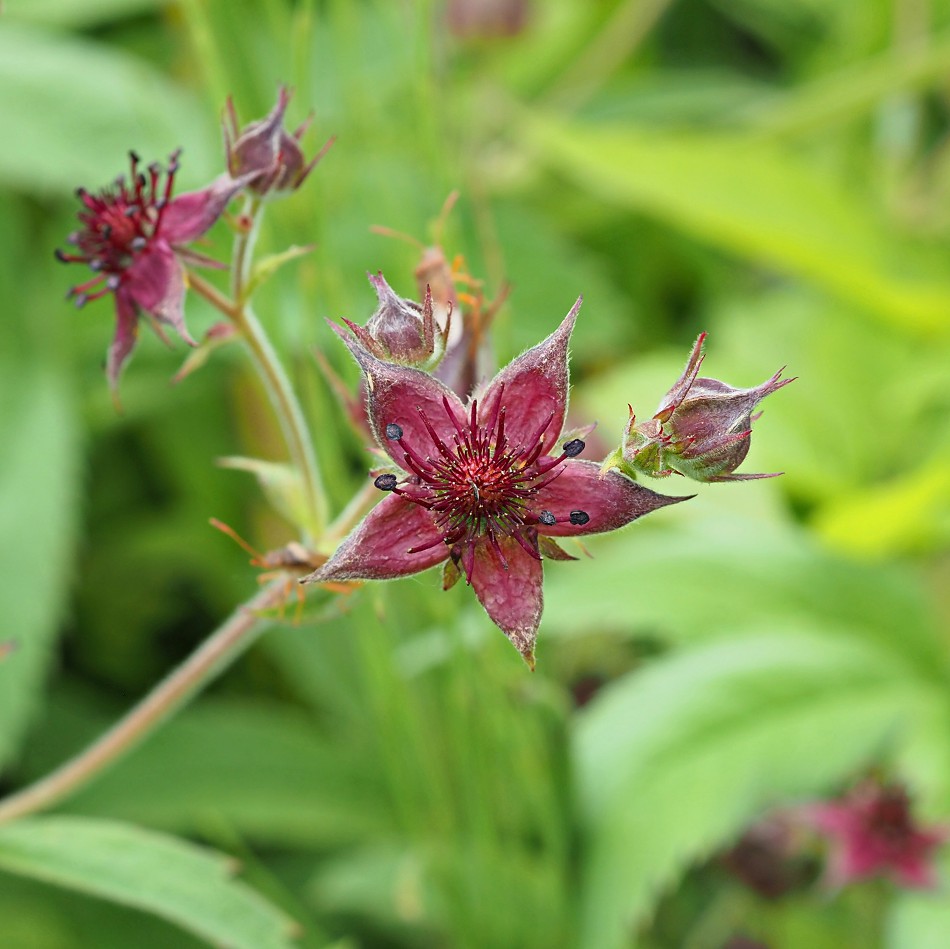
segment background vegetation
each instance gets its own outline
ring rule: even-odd
[[[337,411],[310,352],[316,346],[350,383],[357,375],[323,318],[366,319],[375,301],[363,274],[378,270],[409,296],[419,249],[368,230],[383,224],[462,254],[491,297],[507,279],[513,288],[494,331],[501,362],[551,331],[581,291],[586,301],[574,340],[572,407],[612,445],[631,405],[648,415],[679,372],[697,332],[708,330],[708,370],[735,385],[755,385],[784,364],[800,380],[765,403],[745,470],[787,472],[770,482],[701,486],[698,498],[589,545],[593,559],[548,566],[538,671],[532,675],[462,585],[442,595],[437,572],[364,588],[334,608],[315,597],[303,624],[279,623],[205,695],[124,761],[55,811],[0,830],[0,943],[7,949],[228,946],[286,948],[289,918],[301,946],[716,949],[740,933],[773,947],[943,947],[950,922],[947,887],[922,895],[871,882],[830,897],[814,881],[779,900],[763,900],[710,859],[770,809],[835,794],[875,766],[908,782],[922,820],[950,822],[950,274],[950,7],[941,0],[515,0],[412,3],[389,0],[6,0],[0,22],[0,321],[0,641],[19,645],[0,662],[0,762],[7,791],[38,777],[100,732],[256,588],[246,555],[206,522],[216,515],[264,550],[292,539],[250,476],[215,466],[220,455],[281,456],[273,418],[238,348],[226,348],[179,386],[167,383],[185,357],[146,334],[123,381],[124,415],[114,413],[100,368],[114,319],[107,301],[76,312],[60,300],[72,279],[51,256],[74,225],[76,185],[98,188],[123,171],[132,146],[149,161],[184,146],[182,186],[198,188],[224,167],[216,120],[229,93],[246,119],[267,112],[282,81],[295,87],[291,121],[316,111],[311,153],[332,133],[339,140],[301,192],[269,213],[264,248],[318,241],[315,253],[277,275],[258,304],[303,393],[335,505],[341,506],[365,477],[367,456]],[[506,28],[464,26],[458,11],[487,19],[492,8],[517,14]],[[463,195],[440,235],[429,228],[453,187]],[[202,334],[215,317],[192,295],[188,323]],[[227,876],[223,854],[240,862],[240,876]],[[207,249],[227,247],[220,227]]]

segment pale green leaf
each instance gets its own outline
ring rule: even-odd
[[[79,444],[73,404],[67,384],[51,370],[16,371],[8,364],[0,370],[0,440],[3,446],[3,460],[0,464],[0,598],[0,641],[4,657],[0,664],[0,767],[14,754],[39,697],[51,645],[67,591],[71,550],[77,521]]]
[[[886,924],[885,943],[887,949],[946,949],[948,934],[950,930],[950,899],[944,889],[933,892],[902,892],[897,896]],[[948,860],[944,859],[943,868],[946,872]]]
[[[911,726],[918,711],[932,697],[919,683],[895,671],[891,660],[870,648],[792,631],[780,635],[763,630],[758,638],[729,640],[675,655],[604,690],[581,714],[574,743],[580,806],[588,840],[582,908],[583,946],[600,949],[624,945],[625,932],[646,913],[661,889],[689,864],[722,844],[769,806],[792,802],[798,796],[818,793],[844,778]]]
[[[177,839],[116,822],[70,817],[50,817],[23,820],[0,828],[0,867],[12,872],[156,914],[218,946],[233,949],[291,949],[291,921],[243,883],[234,879],[228,858]]]
[[[10,20],[67,27],[87,27],[135,16],[156,10],[165,5],[168,0],[81,0],[5,0],[3,15]]]
[[[893,238],[889,224],[872,213],[860,195],[813,169],[791,152],[744,134],[665,132],[619,125],[570,122],[523,112],[518,123],[537,161],[567,176],[579,186],[612,203],[654,215],[734,253],[814,282],[901,326],[928,333],[950,329],[950,284],[935,267],[931,273],[910,258],[909,249]]]
[[[365,749],[341,742],[331,745],[308,716],[278,707],[254,707],[236,703],[203,703],[176,718],[107,774],[70,800],[69,810],[145,823],[168,831],[188,833],[223,821],[258,840],[295,848],[324,847],[385,834],[391,818],[383,793],[377,785]],[[54,718],[48,726],[54,730],[68,727]],[[79,711],[72,704],[63,713],[75,718]]]
[[[177,147],[184,147],[181,181],[197,187],[215,171],[212,147],[215,119],[201,114],[192,98],[149,65],[124,53],[83,40],[50,34],[28,26],[6,24],[0,31],[0,125],[4,130],[4,146],[0,151],[0,182],[20,188],[46,192],[72,190],[81,184],[95,191],[128,170],[127,151],[135,148],[146,161],[162,160]]]
[[[583,557],[574,563],[548,564],[543,636],[576,636],[592,630],[684,641],[730,636],[768,622],[789,627],[822,623],[827,635],[873,641],[882,649],[890,651],[896,662],[914,664],[922,676],[940,675],[946,664],[922,588],[911,575],[895,569],[854,563],[818,548],[805,533],[769,520],[754,505],[756,491],[769,490],[751,486],[741,498],[721,494],[732,486],[713,485],[699,497],[668,512],[666,523],[644,522],[614,536],[591,539],[592,558]]]

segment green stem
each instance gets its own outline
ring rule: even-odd
[[[268,625],[258,617],[260,612],[279,605],[287,595],[285,579],[275,581],[234,612],[184,663],[174,670],[121,719],[92,744],[48,775],[0,802],[0,824],[50,807],[67,798],[136,746],[210,681],[223,671],[254,642]]]
[[[314,448],[302,409],[287,375],[269,338],[246,298],[250,279],[251,265],[262,205],[258,198],[248,197],[241,218],[249,224],[241,228],[235,236],[231,266],[231,300],[225,297],[210,284],[196,274],[189,274],[190,286],[230,319],[242,335],[257,370],[262,378],[280,424],[292,462],[302,480],[306,509],[305,540],[310,543],[319,538],[327,520],[327,499]]]

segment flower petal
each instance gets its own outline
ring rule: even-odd
[[[505,411],[505,429],[509,443],[530,448],[528,444],[546,418],[553,416],[542,437],[545,453],[552,447],[563,427],[567,404],[569,378],[568,363],[568,344],[582,300],[580,296],[557,330],[546,339],[511,362],[492,380],[481,402],[481,416],[486,419],[493,412],[500,392]]]
[[[436,529],[429,511],[396,495],[388,495],[364,519],[343,542],[328,562],[301,581],[305,583],[353,579],[391,579],[416,573],[438,564],[448,557],[449,549],[442,541],[442,533]],[[411,548],[428,548],[409,554]]]
[[[578,459],[565,460],[560,475],[539,491],[532,504],[532,513],[537,515],[544,511],[552,513],[557,520],[553,525],[537,524],[538,533],[549,536],[578,536],[617,529],[646,514],[665,506],[687,500],[690,496],[668,496],[659,494],[612,470],[602,477],[597,463]],[[573,524],[570,518],[572,512],[583,512],[588,518],[583,524]]]
[[[184,304],[185,286],[183,269],[170,245],[163,240],[155,241],[138,256],[126,273],[123,284],[134,301],[139,307],[160,321],[173,327],[188,344],[194,346],[198,345],[188,332],[184,319]]]
[[[532,669],[534,668],[534,648],[543,607],[542,574],[542,562],[530,556],[513,536],[499,539],[499,547],[508,567],[501,563],[498,554],[484,537],[476,543],[471,583],[479,600],[492,620],[506,635]]]
[[[406,454],[395,439],[387,436],[387,426],[396,425],[402,433],[401,440],[406,447],[423,458],[436,455],[438,449],[426,427],[423,415],[439,439],[450,446],[457,431],[446,409],[446,404],[460,426],[465,424],[465,411],[458,397],[442,383],[426,372],[382,361],[374,356],[341,329],[330,324],[348,347],[364,373],[367,391],[367,412],[372,431],[380,445],[400,467],[406,468]]]
[[[137,341],[138,315],[135,304],[126,291],[120,286],[115,295],[117,321],[115,334],[107,355],[107,377],[114,394],[116,393],[121,372]]]
[[[221,175],[206,188],[183,194],[172,200],[163,211],[159,231],[160,237],[172,244],[186,243],[204,234],[218,219],[234,196],[259,173],[255,172],[238,178],[233,178],[229,175]]]

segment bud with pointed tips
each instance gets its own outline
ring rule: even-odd
[[[444,353],[451,320],[441,329],[435,320],[431,292],[427,286],[423,305],[398,296],[389,285],[381,273],[367,276],[376,291],[378,302],[377,308],[364,327],[347,320],[343,321],[363,348],[379,359],[396,364],[426,369],[433,368]]]
[[[744,389],[735,388],[715,379],[697,377],[703,358],[702,349],[705,338],[704,332],[698,337],[683,373],[666,395],[653,418],[638,424],[632,410],[621,447],[622,459],[615,459],[618,467],[631,473],[642,473],[652,477],[665,477],[675,473],[703,482],[740,481],[774,477],[778,474],[734,474],[748,453],[752,424],[761,413],[753,414],[758,403],[794,379],[780,379],[781,370],[760,385]]]
[[[299,143],[311,120],[308,120],[291,134],[284,127],[284,116],[292,94],[283,85],[279,91],[276,104],[268,115],[241,128],[233,101],[227,100],[223,125],[223,133],[228,167],[232,177],[252,176],[248,189],[262,197],[282,194],[295,190],[301,186],[320,159],[324,156],[335,139],[330,139],[316,156],[308,162]]]

